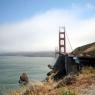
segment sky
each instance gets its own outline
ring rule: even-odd
[[[3,52],[9,52],[28,51],[55,51],[55,48],[58,48],[58,39],[59,27],[61,26],[65,26],[66,31],[66,35],[67,34],[73,49],[74,49],[79,46],[81,46],[85,44],[95,42],[95,0],[0,0],[0,53]],[[67,52],[73,51],[72,50],[68,42],[68,40],[66,37],[66,42]]]

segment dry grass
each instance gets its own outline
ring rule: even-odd
[[[26,90],[26,91],[22,93],[22,91],[15,91],[9,92],[11,93],[7,95],[76,95],[74,91],[73,90],[65,89],[63,87],[56,89],[58,88],[54,89],[51,85],[50,87],[50,83],[49,85],[47,84],[43,85],[45,86],[32,86],[27,89]]]
[[[21,95],[21,92],[17,91],[10,91],[10,95]],[[8,95],[9,95],[9,94],[8,93]]]
[[[51,84],[47,83],[43,83],[45,84],[42,86],[32,86],[26,89],[27,90],[19,91],[15,91],[9,92],[11,93],[7,95],[80,95],[80,91],[81,91],[93,84],[95,84],[95,70],[94,69],[90,67],[85,67],[87,68],[83,68],[80,74],[78,75],[80,76],[76,76],[76,82],[71,85],[65,85],[58,88],[54,88],[52,84],[51,82]]]

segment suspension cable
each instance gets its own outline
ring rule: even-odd
[[[71,43],[67,34],[67,32],[65,32],[66,34],[67,39],[70,45],[71,50],[73,51],[73,49]]]

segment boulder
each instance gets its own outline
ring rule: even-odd
[[[26,73],[22,73],[21,77],[20,75],[19,83],[24,85],[28,84],[29,80],[27,74]]]
[[[62,79],[57,82],[55,88],[57,88],[67,85],[71,85],[75,83],[76,83],[76,76],[74,75],[70,75],[70,74],[66,76]]]
[[[43,86],[45,84],[43,82],[36,80],[30,80],[28,86],[35,86],[33,87],[38,86]]]
[[[70,85],[76,82],[76,77],[74,75],[70,75],[70,74],[66,76],[65,76],[63,80],[64,82],[64,84],[69,85]]]

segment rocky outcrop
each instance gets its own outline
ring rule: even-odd
[[[24,85],[28,84],[29,80],[27,74],[26,73],[22,73],[21,77],[20,75],[19,83]]]

